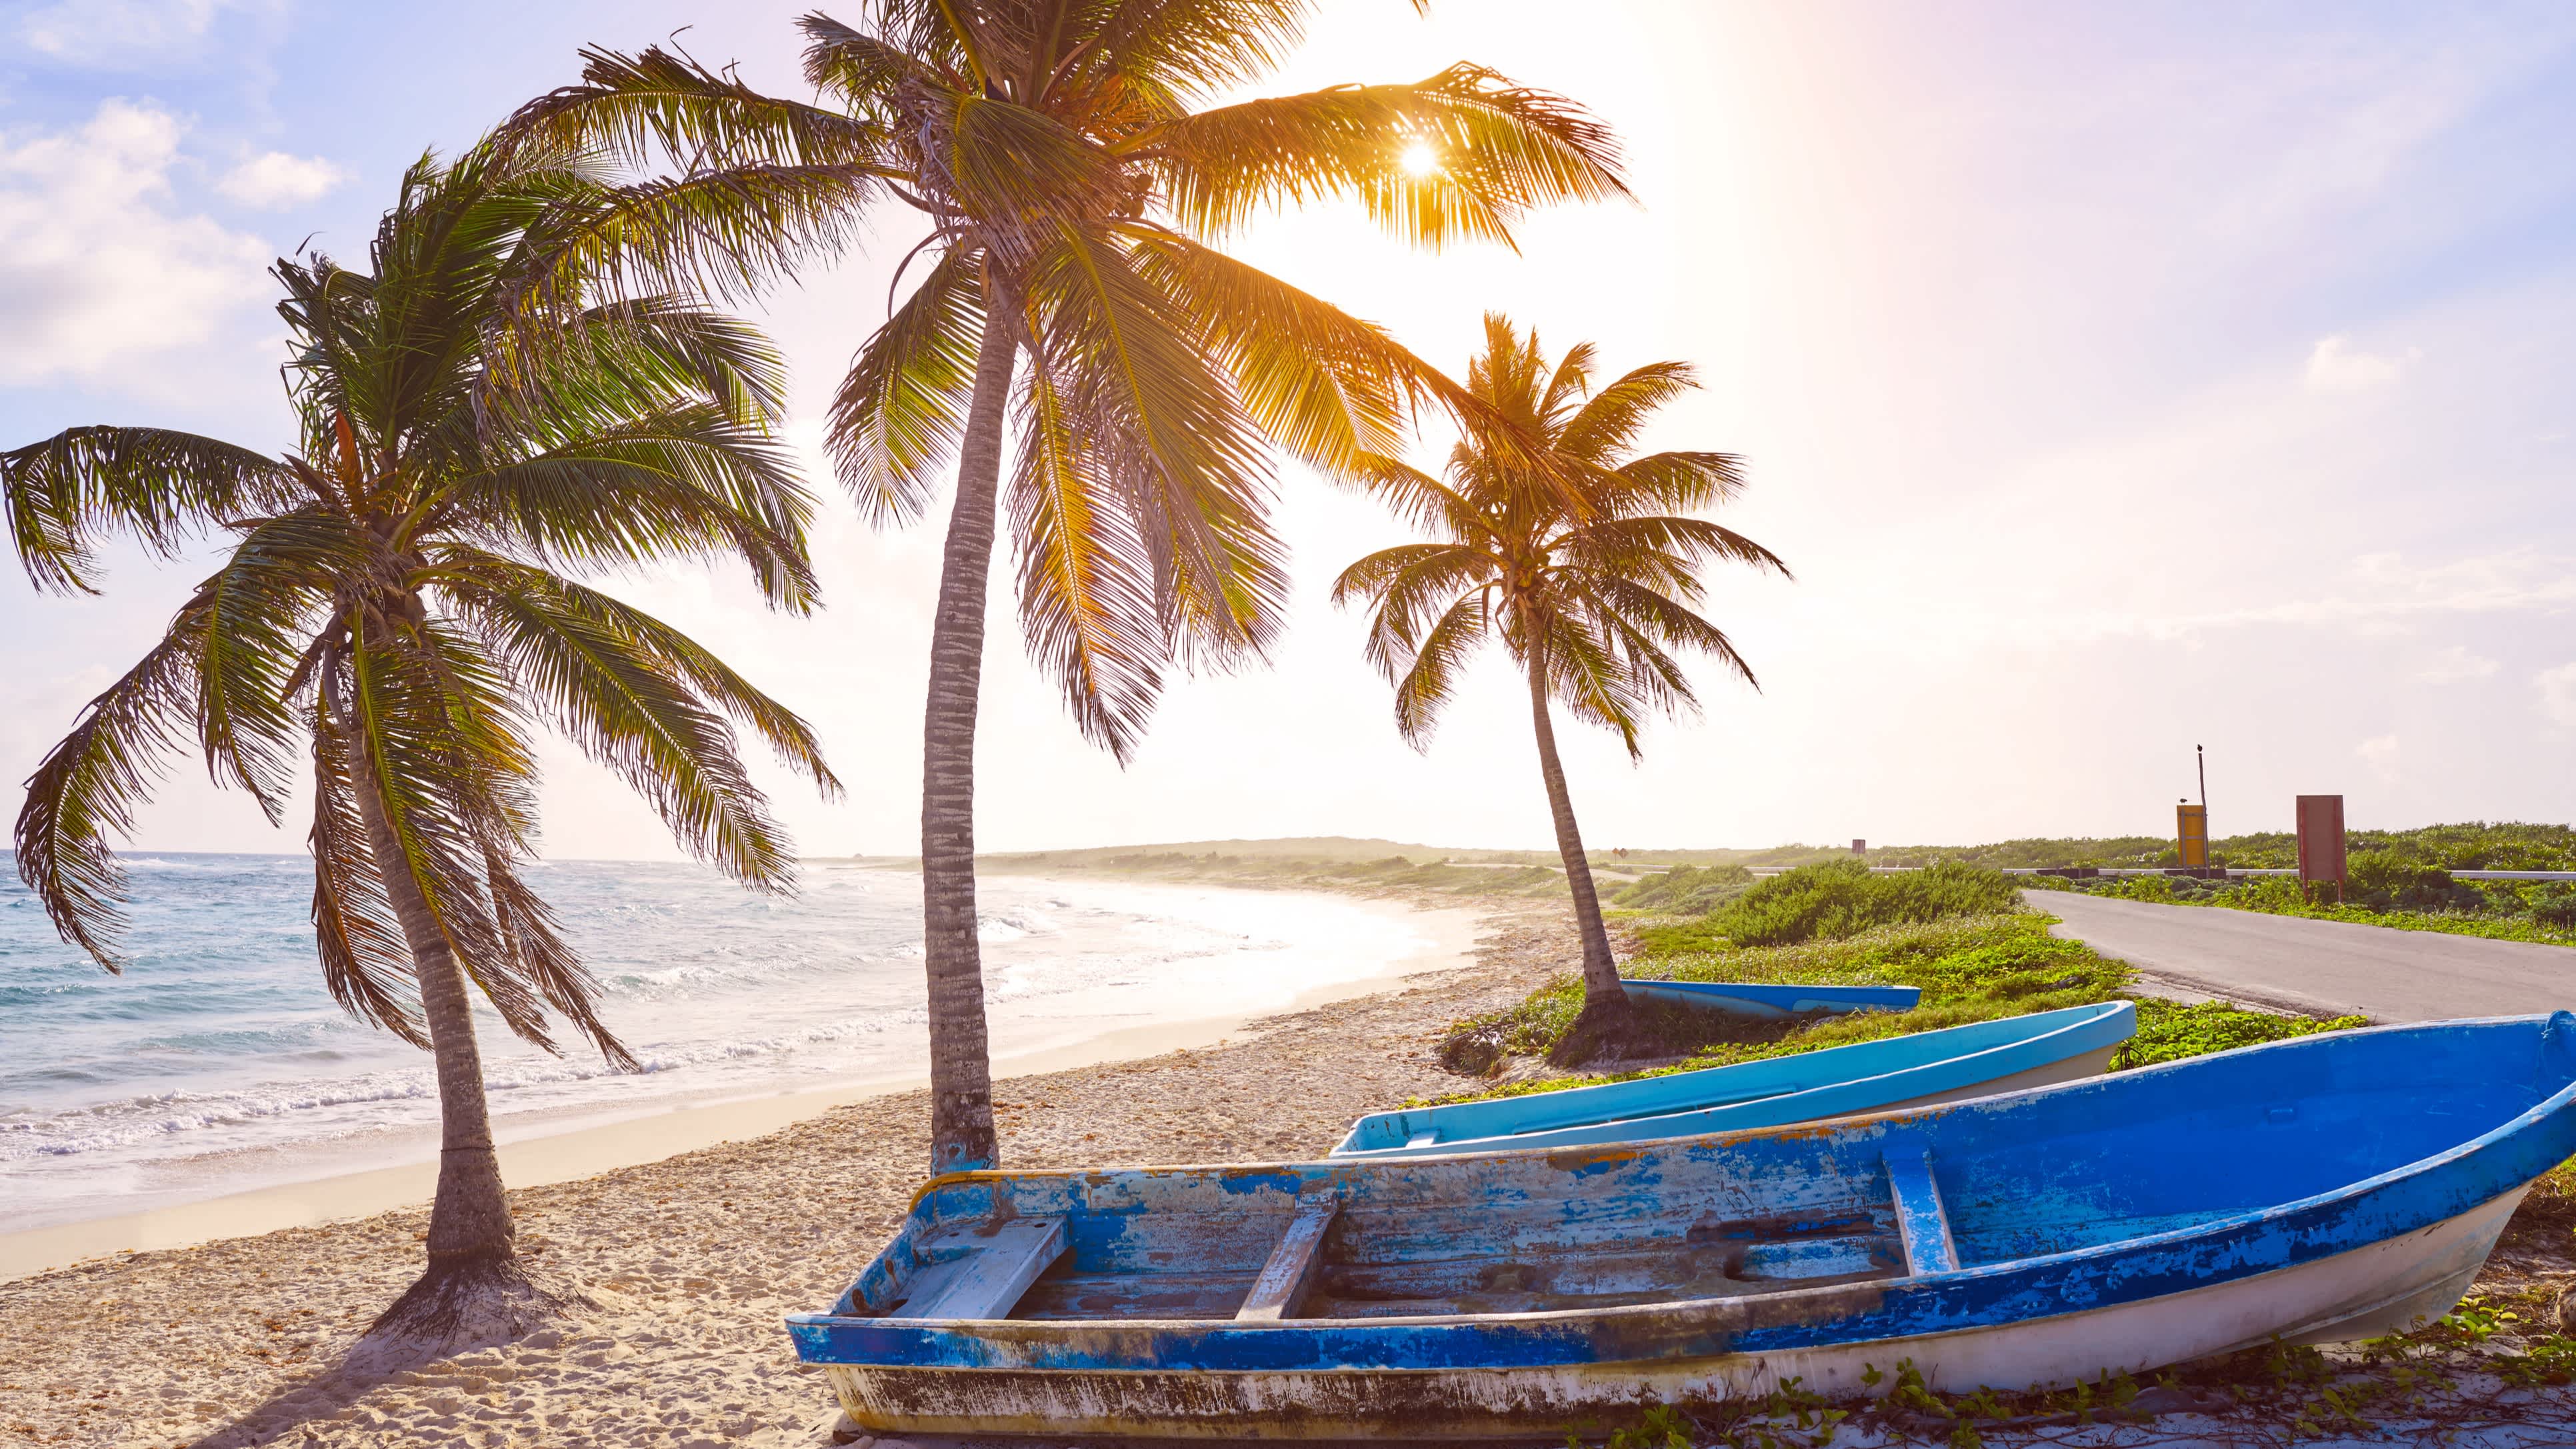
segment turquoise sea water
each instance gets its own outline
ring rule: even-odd
[[[133,853],[128,968],[111,977],[62,942],[3,854],[0,861],[0,1231],[136,1210],[347,1167],[372,1152],[379,1162],[427,1155],[436,1102],[426,1055],[343,1014],[322,987],[309,927],[310,863],[303,857]],[[607,1019],[647,1067],[641,1075],[613,1073],[574,1037],[558,1059],[513,1040],[487,1012],[479,1018],[493,1108],[506,1134],[712,1097],[747,1095],[919,1072],[925,1060],[917,875],[840,863],[809,863],[798,899],[757,898],[698,867],[674,864],[581,862],[543,864],[533,877],[604,984]],[[1274,1009],[1311,987],[1371,976],[1424,943],[1360,904],[1313,897],[1135,883],[995,878],[982,885],[982,933],[997,1054],[1062,1044],[1128,1025]]]

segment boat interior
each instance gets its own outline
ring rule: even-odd
[[[1882,1116],[1649,1144],[1305,1165],[964,1174],[928,1187],[900,1234],[835,1307],[836,1315],[941,1319],[1270,1321],[1531,1313],[1745,1295],[1947,1272],[2136,1239],[2326,1194],[2460,1146],[2502,1126],[2576,1080],[2576,1049],[2528,1019],[2303,1041],[2052,1088]]]

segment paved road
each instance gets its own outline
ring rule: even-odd
[[[2211,908],[2170,906],[2062,892],[2029,891],[2025,901],[2062,921],[2051,931],[2133,964],[2146,976],[2193,994],[2328,1014],[2361,1013],[2386,1023],[2576,1008],[2576,949]]]

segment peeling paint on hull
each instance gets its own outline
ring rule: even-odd
[[[1910,1359],[1938,1389],[2055,1387],[2255,1344],[2367,1337],[2446,1310],[2474,1276],[2531,1180],[2576,1152],[2576,1014],[2308,1037],[2086,1083],[1880,1117],[1655,1144],[1407,1160],[1079,1173],[963,1173],[926,1187],[903,1233],[831,1312],[789,1319],[800,1356],[825,1368],[852,1419],[884,1431],[1236,1438],[1561,1436],[1568,1426],[1658,1400],[1764,1395],[1790,1378],[1826,1394],[1864,1394],[1864,1371]],[[1026,1217],[1063,1218],[1072,1246],[1004,1320],[946,1321],[902,1317],[907,1284]],[[1341,1205],[1303,1317],[1235,1322],[1232,1311],[1296,1210],[1329,1194]],[[1929,1215],[1946,1258],[1929,1259],[1911,1220]]]

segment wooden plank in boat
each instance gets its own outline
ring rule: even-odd
[[[1890,1152],[1885,1158],[1900,1236],[1911,1271],[1918,1275],[1955,1270],[1960,1264],[1928,1153]]]
[[[1037,1277],[1064,1252],[1067,1240],[1066,1225],[1062,1217],[1042,1220],[1015,1220],[1004,1223],[957,1258],[934,1265],[925,1273],[893,1317],[958,1320],[991,1320],[1004,1318]]]
[[[1315,1277],[1325,1237],[1340,1209],[1338,1197],[1328,1194],[1300,1194],[1298,1210],[1287,1232],[1262,1269],[1235,1316],[1239,1321],[1272,1322],[1295,1316]]]

